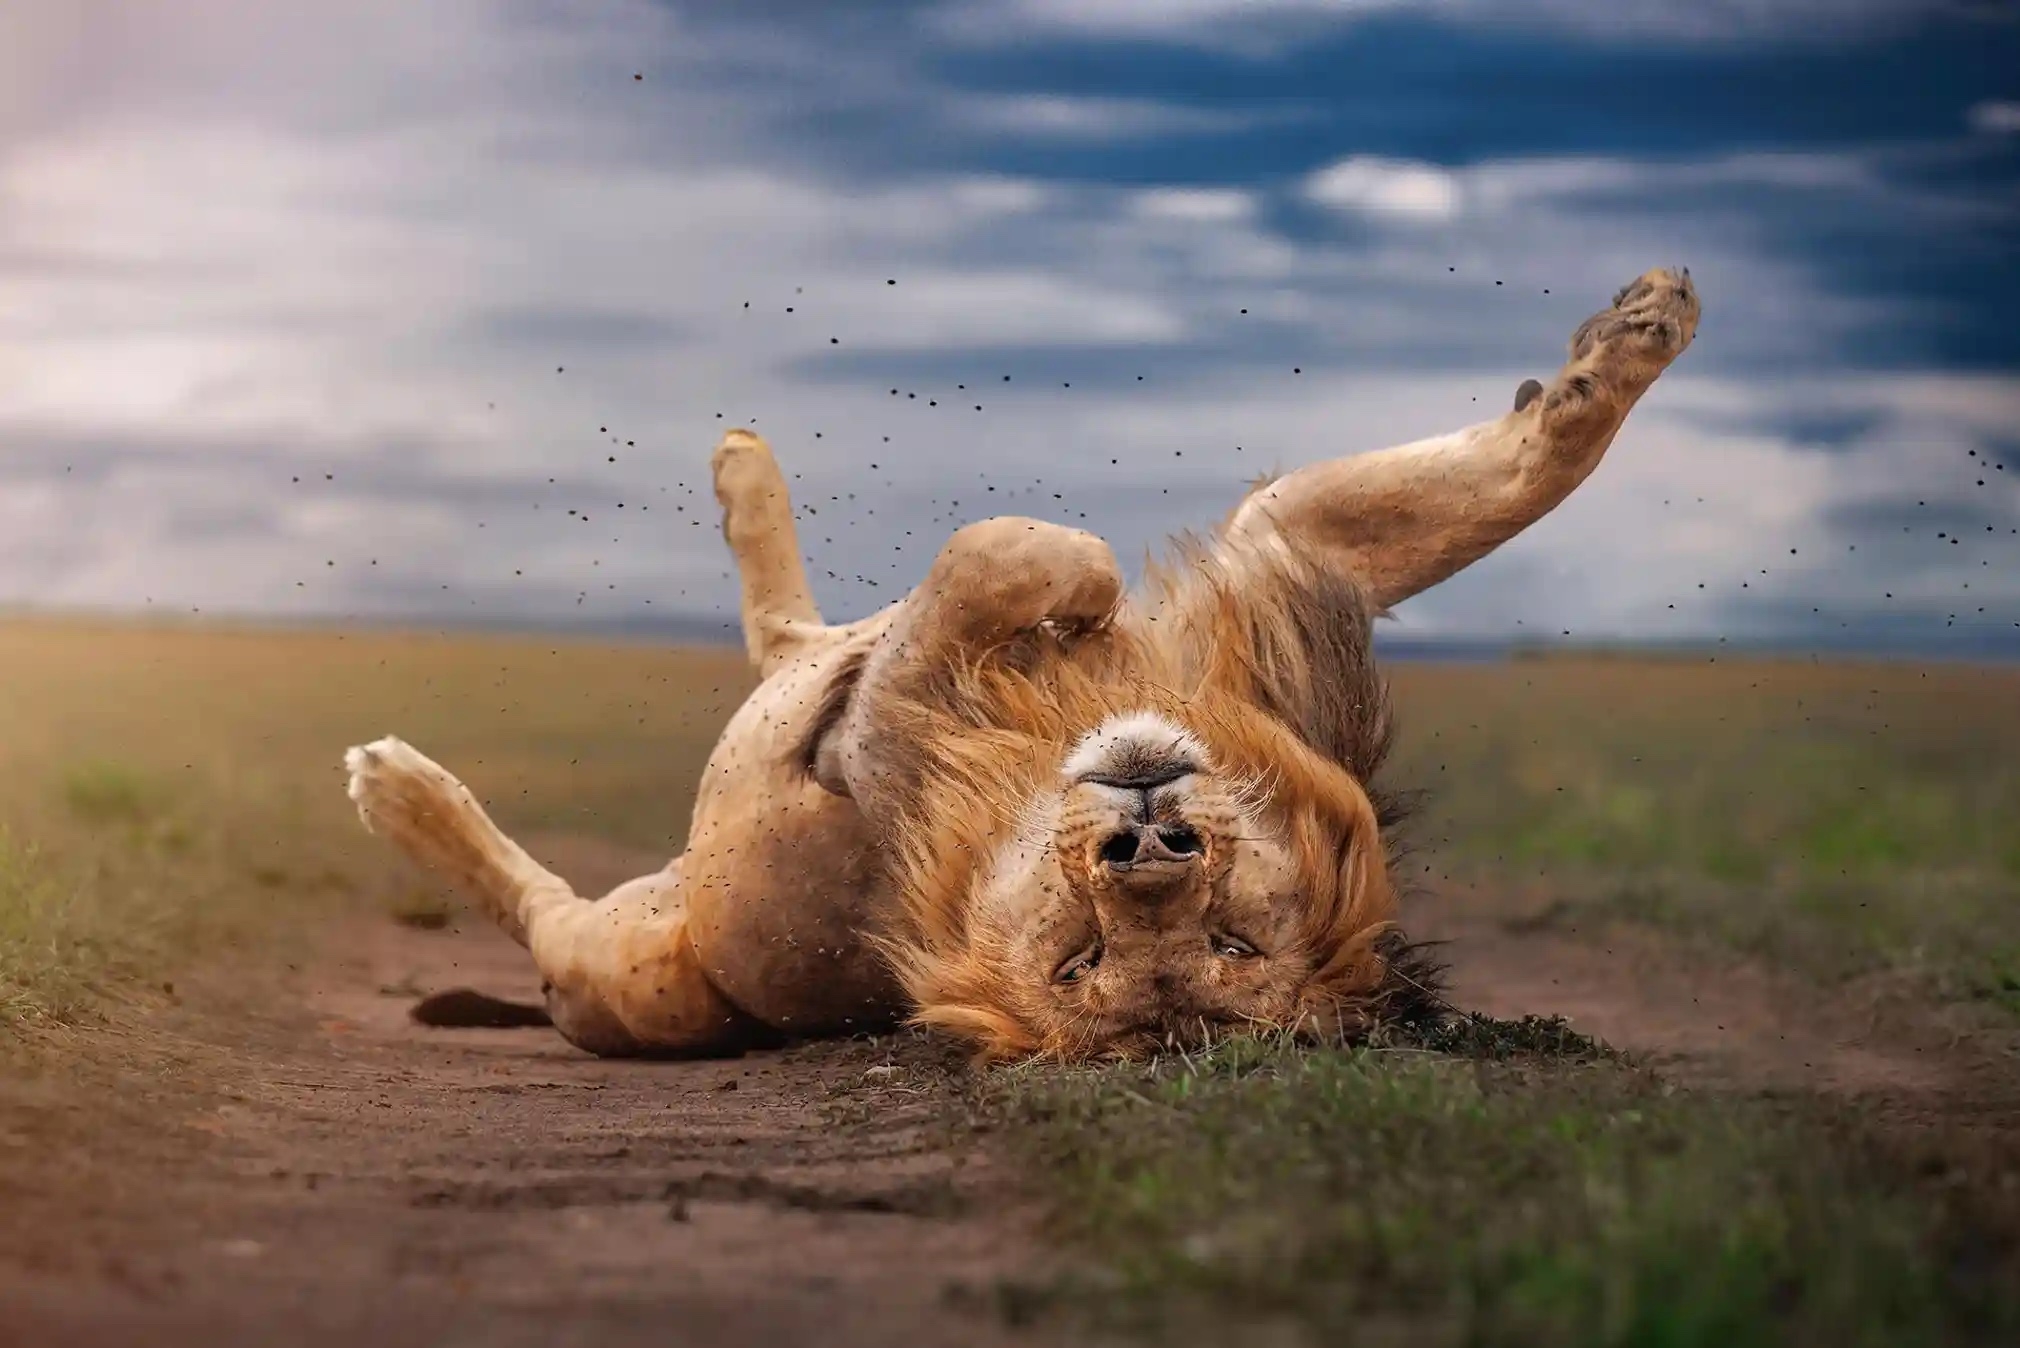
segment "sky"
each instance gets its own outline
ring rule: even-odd
[[[1638,406],[1601,467],[1566,505],[1469,571],[1399,607],[1383,636],[1416,641],[1700,641],[2020,654],[2020,6],[1959,0],[999,0],[486,3],[477,0],[74,0],[0,7],[0,607],[381,622],[577,625],[728,634],[737,595],[707,482],[707,455],[725,426],[754,424],[788,468],[818,596],[830,619],[861,617],[914,585],[951,529],[993,513],[1031,514],[1096,529],[1132,567],[1171,532],[1213,525],[1256,475],[1454,429],[1503,412],[1523,378],[1551,376],[1577,323],[1649,266],[1689,265],[1706,307],[1696,343]]]

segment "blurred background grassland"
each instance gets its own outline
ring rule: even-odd
[[[72,1017],[119,987],[152,988],[178,962],[221,945],[298,933],[343,904],[431,905],[443,901],[363,834],[341,790],[345,745],[397,732],[465,777],[508,829],[582,833],[664,856],[680,847],[696,780],[718,730],[751,685],[740,653],[499,636],[265,631],[10,620],[0,623],[0,1002],[10,1018]],[[1693,658],[1547,658],[1489,665],[1393,664],[1400,733],[1390,781],[1427,792],[1411,828],[1411,872],[1436,902],[1487,893],[1540,923],[1643,922],[1758,954],[1824,979],[1899,973],[1942,995],[2020,1007],[2020,669]]]
[[[1898,972],[1942,995],[1992,1000],[2020,1012],[2020,668],[1937,664],[1733,661],[1537,659],[1493,667],[1412,666],[1395,674],[1402,724],[1395,775],[1431,792],[1415,833],[1433,870],[1498,892],[1526,892],[1534,921],[1635,920],[1739,948],[1826,980]]]

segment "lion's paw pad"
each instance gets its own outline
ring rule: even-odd
[[[1587,320],[1573,337],[1573,358],[1583,357],[1600,346],[1625,343],[1641,358],[1666,362],[1677,357],[1693,338],[1702,307],[1687,269],[1658,269],[1644,274],[1617,292],[1611,308]]]
[[[346,752],[343,761],[348,772],[347,795],[357,806],[362,820],[370,830],[374,817],[409,808],[416,795],[446,777],[446,773],[416,750],[396,737],[388,736],[364,745],[350,747]]]

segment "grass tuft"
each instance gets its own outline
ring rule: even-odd
[[[64,776],[61,786],[62,798],[74,816],[87,824],[141,824],[157,814],[163,806],[162,792],[156,785],[129,767],[114,762],[93,762],[74,767]]]
[[[58,889],[42,868],[38,857],[0,828],[0,1023],[18,1023],[40,1018],[66,1007],[74,997],[66,970],[64,942],[51,937],[63,928],[62,899]]]
[[[1572,1062],[1621,1061],[1621,1056],[1611,1048],[1572,1029],[1564,1017],[1528,1015],[1517,1019],[1499,1019],[1470,1011],[1418,1027],[1382,1030],[1372,1041],[1370,1048],[1413,1048],[1454,1057],[1488,1061],[1531,1059]]]

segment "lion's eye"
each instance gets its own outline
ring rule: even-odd
[[[1237,937],[1222,933],[1214,935],[1210,940],[1215,954],[1229,958],[1240,958],[1253,957],[1259,953],[1253,946]]]
[[[1055,970],[1054,980],[1061,983],[1073,983],[1084,977],[1098,965],[1103,953],[1102,943],[1097,941],[1064,962]]]

